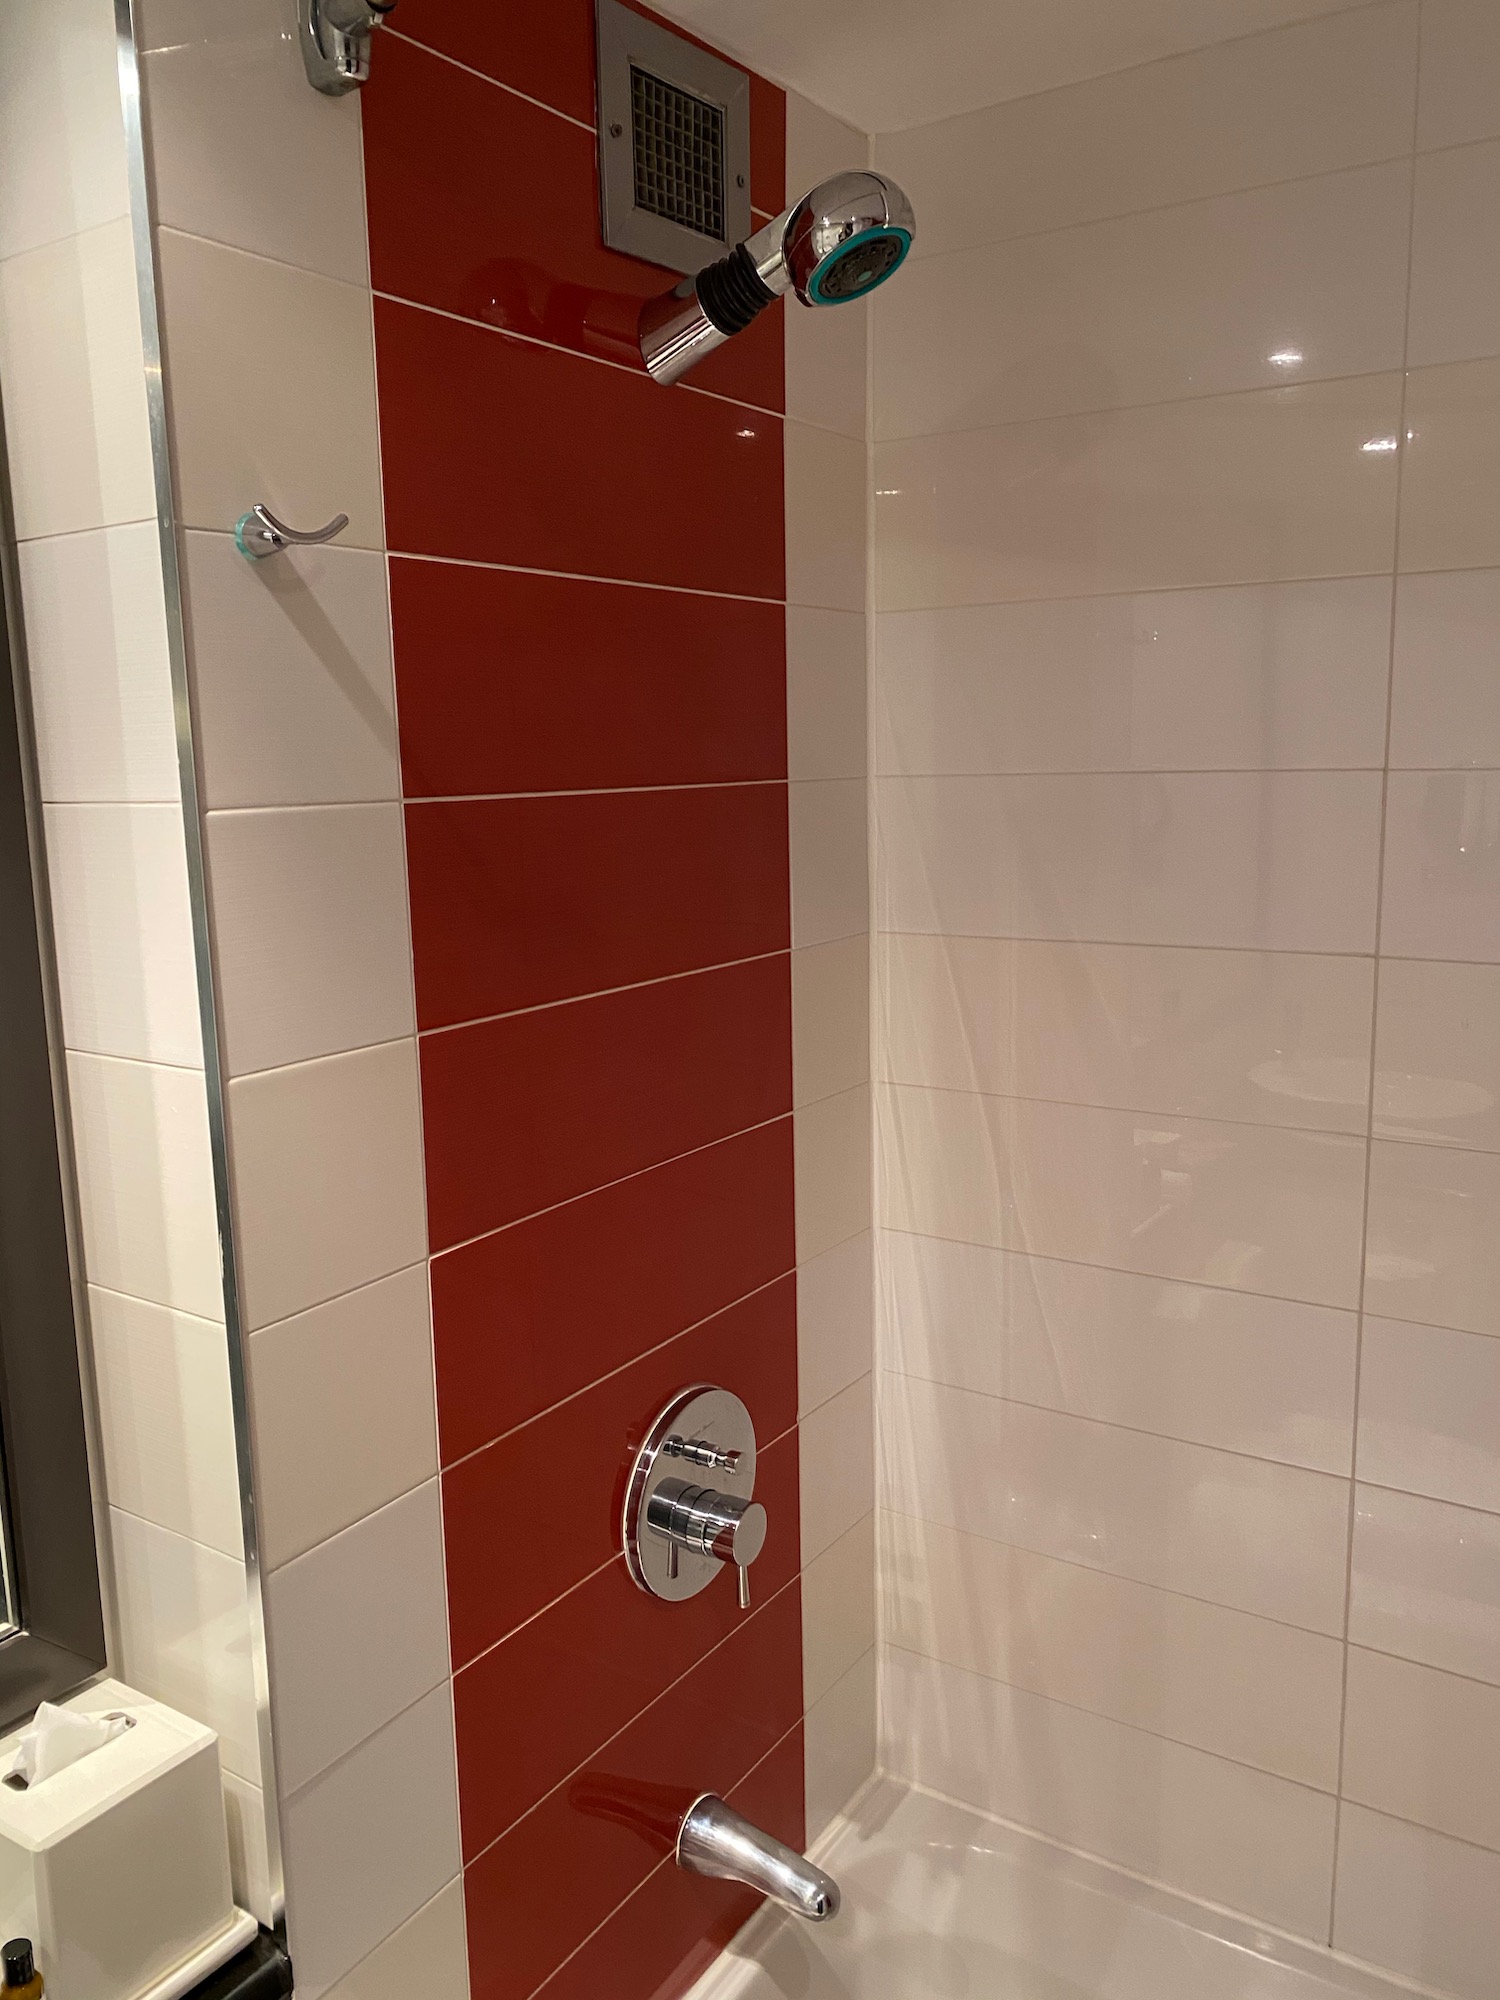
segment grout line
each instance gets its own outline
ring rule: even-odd
[[[692,966],[606,989],[596,989],[585,993],[563,995],[523,1007],[416,1030],[419,1040],[428,1040],[503,1021],[549,1011],[555,1008],[582,1005],[601,998],[642,991],[683,980],[708,976],[724,971],[767,962],[790,955],[793,946],[786,944],[745,958],[703,966]]]
[[[548,1986],[624,1908],[666,1869],[675,1864],[671,1854],[661,1858],[640,1881],[632,1888],[564,1959],[550,1971],[527,2000],[543,2000]],[[805,1716],[800,1716],[765,1753],[728,1788],[731,1794],[743,1785],[803,1727]],[[721,1962],[729,1948],[725,1946],[715,1962]]]
[[[1216,943],[1191,943],[1071,934],[1050,936],[1030,933],[953,930],[927,931],[903,927],[879,930],[878,938],[921,938],[945,942],[964,941],[1163,952],[1169,951],[1218,952],[1263,957],[1267,956],[1374,963],[1374,949],[1359,952],[1276,945],[1235,945]],[[1415,961],[1448,963],[1453,961]]]
[[[908,766],[880,771],[881,778],[897,781],[1005,781],[1036,779],[1128,778],[1146,780],[1168,777],[1218,778],[1232,776],[1278,777],[1376,776],[1382,773],[1382,765],[1352,763],[1329,765],[1291,764],[1167,766],[1156,765],[1055,767],[1051,766],[1015,767],[1003,769],[919,769]],[[1407,767],[1435,770],[1484,768],[1472,766],[1442,767]]]
[[[392,26],[382,39],[399,40],[433,58],[449,65],[474,78],[490,85],[507,95],[521,100],[597,138],[597,128],[594,123],[584,121],[484,71],[477,69],[442,50]]]
[[[1252,1761],[1146,1725],[1033,1688],[996,1674],[895,1642],[888,1642],[890,1651],[904,1653],[913,1659],[946,1668],[992,1686],[1002,1687],[1072,1713],[1094,1717],[1133,1734],[1185,1749],[1236,1768],[1251,1771],[1332,1801],[1334,1795],[1329,1787],[1289,1775],[1286,1771]]]
[[[1096,1576],[1100,1576],[1147,1591],[1257,1621],[1338,1647],[1340,1642],[1337,1634],[1267,1613],[1164,1584],[1147,1582],[1127,1573],[1085,1563],[1073,1558],[965,1529],[955,1528],[877,1501],[875,1512],[925,1528],[933,1528],[996,1548],[1006,1549]]]
[[[903,1380],[917,1381],[951,1395],[973,1397],[1004,1408],[1025,1409],[1057,1418],[1064,1423],[1095,1426],[1119,1434],[1144,1437],[1185,1450],[1205,1452],[1251,1464],[1268,1466],[1314,1480],[1331,1480],[1343,1485],[1350,1475],[1228,1445],[1189,1438],[1089,1413],[1031,1401],[995,1391],[918,1375],[900,1368],[883,1364],[881,1372]]]
[[[1166,1108],[1103,1103],[1087,1099],[1045,1097],[1029,1093],[986,1089],[981,1085],[949,1085],[884,1076],[878,1081],[888,1089],[920,1091],[932,1096],[1006,1104],[1030,1104],[1055,1108],[1097,1111],[1112,1115],[1195,1126],[1226,1126],[1235,1129],[1357,1142],[1367,1135],[1356,1128],[1305,1124],[1295,1125],[1274,1121]],[[1437,1149],[1450,1150],[1445,1144]]]
[[[670,1696],[682,1682],[749,1627],[756,1619],[764,1616],[791,1591],[799,1590],[800,1572],[795,1572],[772,1596],[753,1606],[748,1615],[742,1614],[722,1637],[686,1666],[683,1671],[648,1701],[608,1737],[497,1834],[464,1860],[465,1873],[477,1864],[511,1833],[572,1782],[580,1772],[599,1758],[647,1714]],[[801,1724],[800,1713],[792,1728]],[[623,1560],[617,1554],[611,1561]]]
[[[1370,1215],[1374,1164],[1380,984],[1397,638],[1397,580],[1399,576],[1403,494],[1408,454],[1406,448],[1412,290],[1416,234],[1416,149],[1421,86],[1421,51],[1425,6],[1419,5],[1411,119],[1412,176],[1409,188],[1403,335],[1403,359],[1396,436],[1403,444],[1397,455],[1391,549],[1392,591],[1388,643],[1385,724],[1375,891],[1374,973],[1371,1002],[1364,1183],[1362,1193],[1355,1353],[1353,1423],[1351,1430],[1343,1624],[1343,1661],[1327,1943],[1332,1950],[1337,1928],[1337,1902],[1348,1717],[1350,1641],[1357,1514],[1359,1420],[1369,1262]]]
[[[558,1202],[548,1202],[545,1208],[534,1208],[522,1216],[515,1216],[489,1230],[480,1230],[476,1236],[466,1236],[454,1244],[443,1244],[430,1255],[430,1262],[488,1240],[492,1236],[504,1236],[504,1231],[518,1229],[523,1222],[534,1222],[537,1216],[548,1216],[611,1188],[621,1188],[630,1180],[638,1180],[642,1174],[653,1174],[659,1166],[673,1166],[715,1146],[723,1146],[735,1138],[744,1138],[748,1132],[761,1132],[793,1115],[789,1103],[785,1110],[749,1126],[740,1126],[733,1132],[723,1132],[702,1142],[702,1146],[688,1146],[685,1152],[673,1152],[661,1160],[653,1160],[611,1180],[603,1180],[594,1188],[582,1188],[578,1194],[567,1194]]]
[[[490,1452],[519,1433],[548,1418],[606,1383],[616,1379],[644,1360],[661,1353],[676,1342],[687,1338],[715,1320],[776,1287],[795,1275],[795,1265],[789,1265],[786,1269],[702,1316],[699,1320],[679,1329],[595,1378],[458,1457],[442,1464],[441,1473],[444,1477]],[[778,1440],[773,1438],[759,1448],[763,1451]],[[800,1419],[794,1418],[792,1429]]]
[[[504,327],[397,293],[374,289],[373,296],[386,302],[469,327],[491,336],[594,365],[606,367],[649,386],[651,379],[643,367],[555,342],[508,327]],[[680,382],[674,386],[694,395],[737,409],[746,409],[785,425],[788,420],[784,411],[705,389],[694,383]]]
[[[907,127],[893,128],[873,136],[875,143],[967,119],[1045,97],[1061,95],[1093,83],[1139,75],[1145,71],[1177,64],[1212,53],[1352,14],[1370,11],[1389,5],[1392,13],[1398,12],[1398,0],[1353,0],[1304,21],[1280,22],[1184,50],[1176,50],[1058,84],[1049,85],[992,103],[975,106]]]
[[[988,437],[1002,431],[1011,432],[1030,426],[1055,425],[1106,417],[1116,418],[1144,410],[1165,410],[1253,398],[1286,397],[1297,390],[1340,386],[1355,382],[1394,382],[1402,376],[1402,363],[1398,361],[1387,367],[1326,375],[1311,374],[1286,381],[1252,383],[1238,387],[1148,398],[1132,402],[1101,405],[999,418],[986,423],[881,437],[873,441],[876,452],[943,439]]]
[[[390,550],[393,560],[430,563],[566,581],[584,582],[618,588],[670,592],[686,596],[764,605],[783,610],[789,601],[783,597],[762,597],[748,593],[714,590],[680,584],[594,574],[406,550]],[[194,532],[221,532],[214,530],[197,530]]]

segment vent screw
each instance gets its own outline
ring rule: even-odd
[[[623,125],[617,121],[611,123],[609,127],[610,136],[617,139],[623,136]]]
[[[737,186],[742,189],[746,186],[746,177],[742,174],[736,175]]]

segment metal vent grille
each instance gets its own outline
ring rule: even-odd
[[[630,71],[632,112],[635,206],[714,241],[725,241],[725,117],[723,109],[633,64]]]

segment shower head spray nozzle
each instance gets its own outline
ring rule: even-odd
[[[868,169],[833,176],[726,256],[642,307],[639,332],[642,356],[651,375],[660,383],[673,384],[701,359],[746,327],[765,307],[790,290],[807,306],[829,306],[860,300],[894,273],[909,252],[915,229],[913,210],[903,191],[888,178]]]

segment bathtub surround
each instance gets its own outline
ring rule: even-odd
[[[1500,105],[1492,10],[1465,0],[1397,0],[880,138],[875,149],[923,218],[912,282],[873,306],[881,1291],[883,1757],[894,1771],[1155,1880],[1470,2000],[1491,1991],[1500,1831],[1484,1795],[1500,1713],[1495,1542],[1497,1201],[1493,979],[1500,949],[1493,660],[1500,627],[1500,333],[1491,244]]]
[[[827,355],[798,347],[775,313],[675,393],[647,381],[627,337],[661,273],[598,247],[591,6],[572,0],[519,40],[502,21],[450,48],[446,10],[407,0],[363,94],[334,102],[306,88],[287,0],[259,0],[231,26],[169,0],[142,9],[145,83],[260,1500],[292,1950],[300,1994],[384,1995],[416,1960],[436,1966],[439,1993],[560,1997],[598,1982],[642,1995],[689,1982],[754,1901],[671,1867],[672,1806],[709,1787],[799,1847],[874,1767],[872,1368],[863,634],[866,485],[862,396],[825,401]],[[672,1391],[704,1379],[738,1390],[755,1413],[771,1535],[743,1618],[727,1584],[680,1608],[642,1597],[618,1556],[615,1485],[637,1435]],[[815,111],[752,79],[753,199],[763,215],[782,206],[787,156],[810,178],[846,143]],[[337,544],[247,566],[228,530],[254,499],[296,523],[351,516]],[[539,1489],[570,1495],[555,1533],[537,1532]],[[841,334],[863,379],[863,315]]]

